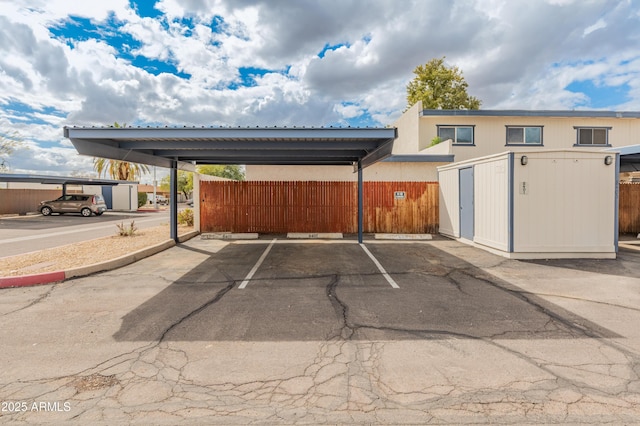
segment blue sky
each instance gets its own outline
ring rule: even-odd
[[[338,0],[263,1],[251,0],[123,0],[71,2],[66,0],[0,0],[0,133],[18,132],[26,144],[9,159],[14,172],[50,174],[92,174],[91,159],[79,156],[61,134],[64,125],[107,125],[116,121],[133,125],[383,126],[394,123],[406,106],[405,88],[415,67],[435,57],[446,56],[446,63],[462,69],[472,94],[482,100],[484,109],[585,109],[640,110],[640,0],[593,1],[571,0],[389,0],[348,1]]]

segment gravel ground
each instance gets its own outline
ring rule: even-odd
[[[133,236],[122,236],[116,235],[57,247],[39,251],[10,257],[0,258],[0,276],[15,276],[57,271],[93,264],[116,258],[141,249],[158,244],[170,238],[170,232],[168,224],[136,231]],[[178,234],[182,235],[193,230],[191,227],[179,226]]]

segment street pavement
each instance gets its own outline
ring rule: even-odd
[[[123,222],[128,225],[131,221],[135,221],[137,227],[141,229],[160,225],[169,221],[168,211],[159,212],[107,212],[100,216],[84,217],[72,214],[44,216],[40,215],[34,215],[15,217],[0,217],[0,257],[17,255],[78,242],[114,235],[117,230],[116,225]]]
[[[586,260],[517,261],[505,259],[457,242],[439,238],[428,242],[365,242],[366,250],[354,241],[297,241],[269,239],[231,242],[196,238],[124,268],[51,285],[0,290],[0,366],[0,423],[157,424],[356,424],[495,423],[634,424],[640,421],[640,252],[622,249],[617,260]]]

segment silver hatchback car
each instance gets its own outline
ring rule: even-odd
[[[55,200],[40,202],[39,211],[45,216],[55,213],[79,213],[83,216],[88,217],[94,214],[98,216],[105,212],[107,209],[103,196],[96,194],[66,194]]]

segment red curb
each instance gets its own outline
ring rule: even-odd
[[[65,271],[57,271],[55,272],[29,275],[10,277],[0,277],[0,288],[20,287],[51,283],[65,280]]]

